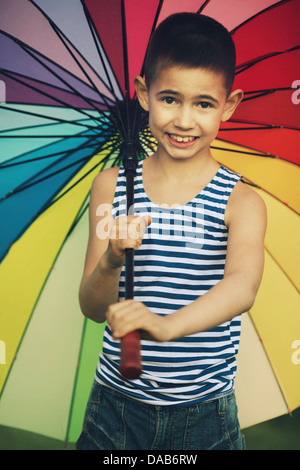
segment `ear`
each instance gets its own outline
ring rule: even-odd
[[[227,121],[232,115],[242,100],[244,95],[243,91],[241,89],[237,89],[231,93],[227,99],[225,104],[224,109],[221,120],[223,122]]]
[[[139,102],[141,106],[145,111],[149,111],[149,107],[148,92],[147,87],[145,81],[141,76],[137,76],[134,80],[134,85]]]

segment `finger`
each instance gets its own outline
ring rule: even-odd
[[[128,236],[132,239],[136,240],[140,238],[141,239],[144,233],[145,229],[145,225],[144,221],[140,218],[137,217],[130,221],[128,225]]]
[[[110,305],[107,311],[106,316],[109,323],[112,324],[118,321],[129,312],[133,310],[135,302],[131,299],[129,299]]]
[[[148,216],[143,216],[142,218],[144,221],[146,225],[146,228],[151,224],[152,220],[152,218],[151,217],[147,215]]]
[[[131,248],[135,250],[139,249],[142,243],[142,239],[140,238],[136,238],[138,239],[129,239],[123,240],[119,242],[119,248],[121,251],[125,251],[127,249],[131,249]]]
[[[130,221],[128,227],[128,232],[130,237],[136,239],[140,238],[141,239],[142,239],[148,226],[151,224],[152,220],[150,216],[144,216],[142,217],[136,217],[131,220]]]
[[[113,337],[116,339],[122,337],[131,331],[139,329],[140,325],[142,309],[141,308],[141,304],[132,300],[126,300],[112,306],[110,306],[107,312],[107,320],[110,327],[113,333]]]

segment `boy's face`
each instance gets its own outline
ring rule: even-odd
[[[139,77],[135,81],[140,102],[143,108],[149,111],[149,123],[151,131],[158,143],[157,154],[169,156],[176,159],[184,159],[197,158],[210,155],[210,146],[218,133],[220,122],[229,119],[242,97],[242,93],[239,89],[227,98],[224,78],[224,74],[200,68],[188,68],[173,66],[161,70],[151,85],[149,90],[142,91],[143,80]]]

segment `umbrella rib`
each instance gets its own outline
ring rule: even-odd
[[[243,177],[243,179],[245,182],[247,184],[255,188],[259,189],[272,197],[282,204],[283,204],[289,208],[292,212],[298,215],[300,215],[297,210],[292,207],[287,203],[283,201],[274,194],[264,188],[260,186],[250,179],[245,177]],[[234,168],[233,168],[226,164],[226,167],[230,170],[234,172],[235,172]],[[222,149],[225,150],[231,150],[229,149]],[[293,164],[292,162],[289,163]]]
[[[263,339],[260,334],[256,326],[250,309],[248,312],[250,320],[259,340],[260,341],[266,356],[268,362],[270,367],[273,372],[274,377],[276,381],[287,410],[290,412],[290,408],[282,386],[281,385],[279,378],[277,374],[270,358]]]
[[[84,127],[88,129],[95,129],[95,126],[89,126],[91,125],[81,123],[76,120],[75,121],[71,121],[66,119],[62,119],[62,118],[45,115],[35,112],[26,110],[16,109],[10,108],[5,105],[4,106],[0,104],[0,109],[1,107],[7,111],[28,115],[45,119],[55,121],[58,123],[67,124],[72,124],[78,126]],[[4,131],[0,131],[0,134],[8,131],[6,130],[2,130]],[[10,129],[9,131],[20,129],[21,128],[16,128],[14,129]],[[89,121],[91,118],[90,116]],[[26,128],[25,126],[24,129]]]
[[[18,139],[24,139],[29,138],[38,139],[49,139],[53,138],[57,139],[59,138],[63,139],[72,138],[82,138],[82,135],[78,134],[73,135],[65,134],[67,135],[61,134],[57,134],[41,135],[37,134],[35,135],[26,136],[21,135],[5,136],[0,136],[0,139],[13,139],[11,138]],[[1,163],[0,165],[1,167]]]
[[[69,107],[74,110],[86,116],[90,119],[94,120],[97,124],[102,122],[103,118],[107,119],[106,113],[93,105],[93,101],[91,103],[92,108],[100,114],[97,118],[92,116],[85,111],[81,108],[75,107],[66,102],[60,100],[33,86],[28,84],[17,78],[18,77],[28,78],[28,77],[8,71],[1,69],[3,74],[20,83],[24,86],[26,86],[43,95],[65,106]],[[98,89],[97,92],[104,102],[108,109],[110,108],[109,101]],[[30,55],[26,48],[25,48],[20,41],[17,41],[13,38],[16,42],[20,43],[21,47]],[[41,65],[48,69],[54,76],[54,72],[45,65],[42,62]],[[84,99],[75,89],[75,95],[78,96],[84,100]],[[61,89],[55,86],[47,84],[47,86],[50,86],[61,91]],[[45,84],[38,80],[34,81],[38,83]],[[35,56],[33,56],[36,61],[40,62]],[[66,83],[69,88],[71,87]],[[67,93],[71,93],[68,90]],[[60,78],[59,76],[56,78]]]
[[[20,46],[24,51],[41,65],[59,80],[67,86],[71,90],[75,92],[74,94],[90,105],[92,109],[96,110],[101,114],[101,110],[95,106],[93,101],[89,100],[85,96],[81,94],[75,89],[67,82],[61,78],[61,76],[57,74],[52,70],[37,57],[43,55],[35,51],[29,46],[25,44],[21,41],[8,34],[4,32],[5,35],[10,38]],[[17,81],[16,76],[32,79],[30,77],[9,71],[10,70],[1,69],[2,72],[7,76]],[[46,96],[64,105],[72,107],[69,103],[66,103],[55,98],[52,95],[48,95],[37,88],[32,87],[33,90],[45,95]],[[48,84],[39,80],[34,79],[34,81],[51,87],[61,91],[62,89],[56,86]],[[103,97],[99,90],[96,90],[99,96],[103,99]],[[29,86],[29,85],[21,81],[20,83],[24,85]],[[81,110],[82,114],[88,114],[83,112]],[[46,59],[53,63],[50,59]],[[78,111],[78,108],[72,108],[75,109]],[[76,76],[75,79],[79,80]],[[65,92],[70,93],[68,90]]]
[[[260,125],[262,126],[258,126],[246,127],[248,126],[242,127],[235,127],[221,128],[220,127],[219,132],[236,131],[240,131],[251,130],[249,131],[256,130],[265,130],[278,129],[282,127],[280,126],[270,125],[266,126]]]
[[[121,4],[122,22],[123,46],[124,71],[126,94],[124,98],[126,115],[127,117],[127,129],[125,128],[125,124],[122,115],[120,107],[120,103],[114,92],[113,86],[105,63],[100,49],[99,48],[99,43],[101,46],[105,54],[101,39],[97,33],[92,19],[85,5],[83,4],[84,9],[88,23],[90,27],[91,32],[94,38],[94,42],[98,52],[101,62],[103,68],[105,72],[107,78],[111,87],[112,92],[115,98],[115,107],[113,108],[108,106],[108,107],[117,129],[120,125],[120,130],[123,136],[130,140],[133,139],[135,129],[130,128],[129,107],[129,95],[128,97],[129,89],[128,66],[127,43],[125,19],[125,15],[124,4]],[[113,72],[112,67],[111,70],[118,85],[120,91],[120,87],[117,78]],[[135,121],[134,124],[135,127]]]
[[[105,159],[103,159],[98,162],[80,178],[72,185],[62,193],[61,194],[50,201],[43,210],[45,210],[47,209],[58,201],[63,197],[70,191],[75,187],[83,180],[100,165],[103,164],[103,166],[106,162]]]
[[[117,116],[117,121],[121,124],[124,136],[125,134],[125,129],[122,117],[120,110],[118,98],[117,98],[105,63],[103,59],[101,51],[99,48],[98,40],[101,45],[104,52],[104,49],[100,38],[96,31],[93,21],[84,3],[83,6],[88,23],[90,30],[94,40],[94,43],[98,52],[98,55],[100,59],[102,67],[105,72],[108,81],[110,86],[110,90],[113,95],[115,99],[115,103],[116,111],[107,103],[107,107],[111,114],[111,116]],[[118,86],[120,91],[120,85],[114,73],[114,77]]]
[[[52,167],[65,159],[71,155],[71,154],[83,149],[86,148],[85,143],[73,150],[65,154],[62,158],[57,161],[52,163],[45,168],[44,167],[41,171],[30,178],[25,182],[24,182],[13,190],[1,197],[0,201],[7,198],[12,196],[18,192],[22,191],[51,177],[75,165],[76,165],[82,161],[88,160],[92,156],[85,157],[74,162],[61,169],[51,173],[36,180],[36,178],[47,170],[47,171]],[[88,141],[90,142],[93,138],[89,138]]]
[[[2,138],[54,138],[70,138],[68,137],[77,138],[81,138],[83,130],[75,134],[34,134],[24,135],[20,134],[20,135],[16,134],[8,135],[1,135],[5,133],[11,133],[19,131],[26,130],[30,131],[36,129],[51,127],[53,127],[63,123],[63,124],[67,124],[76,126],[77,122],[71,121],[64,121],[62,122],[49,124],[42,124],[31,126],[23,126],[18,128],[8,129],[0,131],[0,140]],[[87,126],[81,125],[92,132],[98,130],[93,126]],[[101,133],[101,135],[105,135],[105,133]],[[87,130],[84,132],[88,132]]]
[[[266,155],[260,153],[249,151],[243,150],[229,149],[225,147],[211,146],[212,149],[221,150],[230,152],[235,153],[240,153],[248,155],[258,156],[272,158],[272,156],[268,154]],[[232,141],[228,141],[224,139],[217,139],[224,142],[232,143]],[[273,157],[273,158],[277,158],[275,157]]]
[[[88,198],[90,194],[90,190],[85,200],[82,204],[71,225],[66,236],[67,239],[72,233],[76,226],[82,218],[86,211],[89,207],[89,202]]]
[[[75,149],[73,148],[67,151],[62,151],[53,153],[38,157],[34,158],[31,158],[23,161],[13,162],[13,160],[14,160],[26,155],[27,154],[20,155],[8,161],[11,163],[8,163],[4,162],[0,164],[0,170],[2,169],[25,164],[54,157],[61,155],[70,155],[74,152],[80,148],[81,147],[76,147]],[[94,149],[94,145],[86,145],[85,149],[86,148],[90,148],[89,147]],[[29,154],[31,153],[33,152],[29,152]]]
[[[290,276],[283,266],[278,260],[266,246],[265,245],[265,249],[267,252],[271,257],[277,265],[287,278],[289,281],[299,294],[300,291],[293,279]]]
[[[277,8],[281,4],[285,3],[290,0],[279,0],[278,2],[263,9],[256,13],[251,17],[247,18],[244,22],[241,23],[232,30],[231,29],[230,34],[234,34],[237,30],[260,15],[265,13],[265,12],[274,8]]]
[[[121,0],[121,9],[122,31],[122,35],[123,39],[122,43],[123,49],[123,60],[124,70],[125,92],[125,96],[126,112],[127,120],[126,118],[127,127],[125,135],[128,141],[131,142],[132,140],[132,130],[130,125],[129,110],[129,85],[128,64],[127,41],[127,35],[125,17],[125,11],[124,0]]]
[[[64,154],[68,155],[77,150],[81,148],[81,146],[71,150],[65,151],[52,153],[45,155],[41,157],[32,158],[24,161],[18,162],[13,162],[26,154],[31,155],[32,151],[30,151],[24,154],[19,155],[10,159],[9,162],[11,163],[5,163],[7,162],[0,163],[0,169],[5,168],[10,166],[14,166],[31,162],[47,158]],[[83,134],[72,136],[71,134],[65,137],[69,139],[78,138],[86,138],[87,136]],[[111,131],[109,132],[103,132],[101,135],[102,138],[107,138],[111,136]],[[90,148],[88,147],[94,148],[94,144],[90,144],[90,142],[86,142],[85,148]],[[97,135],[90,136],[94,138],[89,140],[92,142],[95,141],[96,138],[101,137]],[[63,136],[59,135],[58,137],[63,141]],[[56,142],[50,145],[55,145],[58,143]],[[44,147],[37,148],[33,152],[39,149]],[[50,135],[46,138],[54,137]],[[0,136],[0,139],[4,137]],[[41,137],[40,135],[36,137]]]
[[[90,156],[88,156],[71,163],[63,168],[53,172],[36,180],[29,183],[24,183],[2,197],[1,197],[0,201],[7,199],[12,196],[20,192],[28,189],[36,184],[38,184],[72,167],[82,162],[88,161],[90,158]],[[36,175],[32,178],[30,179],[32,179],[36,177]]]
[[[49,207],[55,203],[64,196],[85,178],[98,166],[102,164],[105,166],[109,160],[111,155],[105,157],[98,162],[90,169],[80,178],[72,185],[57,197],[55,197],[52,200],[43,210],[45,210]],[[112,146],[112,151],[118,148],[118,142],[113,148]],[[104,149],[102,148],[98,149],[98,153]]]
[[[236,75],[245,71],[259,63],[264,61],[270,58],[276,57],[280,55],[287,54],[294,51],[299,49],[300,45],[296,45],[289,49],[283,50],[284,51],[271,52],[263,56],[257,57],[255,59],[248,61],[250,62],[243,63],[238,65],[236,71]]]
[[[75,393],[76,387],[78,380],[79,370],[79,366],[81,361],[84,339],[87,326],[87,318],[84,318],[84,320],[81,337],[78,356],[77,365],[75,376],[70,404],[68,416],[67,426],[66,429],[65,442],[68,442],[68,438],[71,422],[72,411],[73,409],[75,397]],[[67,235],[66,239],[69,236]]]
[[[200,8],[198,9],[197,14],[201,14],[204,9],[210,2],[210,0],[206,0]]]
[[[235,131],[254,130],[263,130],[284,129],[288,129],[298,131],[300,130],[299,128],[297,128],[289,126],[278,125],[272,124],[266,124],[262,123],[260,124],[256,121],[236,120],[232,120],[234,121],[227,121],[234,123],[234,122],[244,124],[251,124],[252,122],[256,125],[253,125],[249,127],[244,127],[220,128],[219,131]]]
[[[220,128],[220,131],[233,130],[237,131],[242,130],[261,130],[282,129],[287,129],[291,130],[298,131],[300,130],[299,128],[290,126],[260,123],[256,121],[247,120],[235,120],[234,122],[244,123],[250,125],[253,123],[255,126],[239,128]],[[227,121],[230,122],[232,121]]]
[[[0,171],[2,169],[19,165],[22,165],[49,158],[61,155],[65,155],[67,157],[81,148],[81,147],[77,147],[70,150],[52,153],[38,157],[34,158],[30,158],[22,161],[14,161],[27,154],[22,154],[0,163]],[[59,138],[61,142],[61,140],[66,139],[81,138],[85,138],[88,136],[80,135],[60,135],[46,135],[24,136],[0,136],[0,139],[7,138],[32,138],[48,138],[46,139]],[[90,148],[94,150],[95,144],[91,143],[87,143],[83,148]],[[91,137],[91,142],[95,141],[99,136],[95,135]],[[109,137],[112,135],[110,134],[100,136],[102,137]],[[40,147],[32,151],[34,152],[44,147]],[[55,142],[49,145],[54,145],[59,142]],[[29,155],[33,152],[28,152]]]
[[[120,111],[119,102],[112,84],[111,79],[109,74],[104,60],[102,54],[101,50],[99,48],[99,44],[101,45],[103,53],[105,54],[104,48],[101,39],[97,33],[95,26],[91,17],[85,5],[82,0],[81,0],[89,27],[93,38],[96,49],[97,49],[99,58],[100,58],[101,64],[105,73],[110,86],[110,90],[114,97],[115,101],[116,113],[114,108],[113,108],[106,102],[107,106],[112,116],[117,116],[117,120],[121,125],[123,131],[123,135],[125,135],[125,128],[121,113]],[[112,66],[111,71],[118,86],[120,92],[122,95],[120,85],[116,76],[113,71]],[[109,62],[107,55],[106,58]],[[105,82],[101,79],[102,83]]]
[[[13,190],[1,197],[0,201],[8,198],[37,184],[54,176],[82,162],[86,162],[90,160],[93,156],[102,151],[109,149],[113,152],[119,148],[119,141],[115,139],[115,143],[106,142],[103,144],[99,144],[98,148],[94,148],[94,150],[90,156],[84,157],[69,164],[60,169],[53,172],[37,179],[36,178],[47,170],[48,170],[53,166],[65,159],[72,154],[80,150],[88,147],[84,144],[74,150],[67,153],[58,161],[53,163],[42,170],[17,187]],[[102,159],[100,163],[105,163],[109,160],[110,156],[110,155]],[[89,171],[84,177],[91,172]],[[79,181],[84,178],[82,177]],[[72,187],[76,186],[74,184]]]
[[[109,74],[104,60],[103,59],[102,54],[106,54],[101,40],[99,36],[96,32],[96,29],[92,19],[83,0],[81,0],[81,1],[90,31],[92,35],[96,49],[97,49],[99,58],[100,58],[101,64],[106,75],[110,88],[110,90],[116,100],[117,99],[111,79]],[[122,95],[121,90],[117,79],[111,67],[111,72],[113,73],[114,77],[119,88],[119,91]],[[107,85],[101,77],[97,74],[98,77],[105,86],[107,86]],[[98,40],[100,44],[101,44],[103,53],[99,48]],[[108,60],[107,55],[106,58]]]
[[[162,5],[163,7],[164,0],[160,0],[157,8],[155,16],[150,34],[149,40],[150,40],[151,37],[156,28],[157,22],[161,11]],[[148,42],[144,58],[143,64],[141,69],[140,74],[142,77],[144,74],[144,69],[145,61],[149,45],[149,41]]]
[[[91,78],[84,68],[73,53],[66,42],[65,41],[63,33],[55,26],[54,27],[54,28],[58,36],[61,40],[68,51],[80,69],[88,80],[90,84],[92,89],[102,98],[105,103],[107,99],[107,98],[96,86]],[[87,102],[91,104],[87,98],[85,98]],[[99,110],[98,109],[95,105],[94,108],[95,110]],[[90,64],[88,64],[91,69],[95,72],[92,68]],[[77,93],[78,93],[76,89],[75,91]],[[76,52],[79,54],[79,51]],[[74,44],[73,47],[75,48]]]
[[[18,41],[21,48],[25,51],[35,60],[65,85],[77,96],[78,96],[91,106],[95,110],[101,112],[101,111],[90,99],[83,95],[77,90],[72,86],[58,74],[45,64],[37,57],[42,55],[37,52],[37,56],[31,52],[31,48]],[[81,65],[74,56],[72,52],[66,44],[61,36],[57,32],[55,25],[53,28],[60,39],[63,43],[66,48],[82,71],[92,84],[94,89],[99,95],[103,100],[103,94],[98,90],[96,88],[85,71]]]
[[[122,40],[123,50],[123,55],[124,71],[125,91],[125,97],[127,97],[129,92],[129,84],[128,65],[128,61],[127,40],[127,34],[125,18],[125,11],[124,0],[121,0],[121,10],[122,30],[122,34],[123,42]]]
[[[10,78],[19,83],[20,83],[28,88],[29,88],[52,100],[57,102],[57,103],[61,104],[65,107],[66,106],[78,112],[79,112],[90,119],[93,119],[91,115],[90,115],[82,109],[81,108],[77,108],[64,101],[57,98],[46,92],[34,87],[34,86],[24,82],[20,79],[15,76],[12,76],[10,72],[4,71],[2,69],[2,73],[9,78]],[[98,112],[100,112],[99,109]],[[97,122],[97,120],[94,121]]]
[[[108,109],[112,109],[111,108],[109,104],[109,99],[104,95],[106,94],[101,93],[99,89],[96,87],[91,78],[87,73],[80,63],[76,58],[68,46],[65,42],[63,38],[63,35],[59,29],[54,25],[54,29],[55,29],[57,34],[60,38],[64,44],[66,48],[71,55],[78,66],[84,74],[91,84],[93,89],[97,92],[104,102]],[[94,106],[94,109],[100,112],[102,111],[98,108]],[[85,100],[88,102],[87,98]],[[104,82],[101,79],[102,83]],[[113,96],[115,97],[114,93]],[[89,66],[92,68],[90,65]],[[93,107],[92,103],[91,104]]]
[[[65,40],[65,36],[63,33],[53,21],[39,6],[35,4],[35,6],[47,20],[52,28],[55,32],[64,45],[75,62],[80,69],[88,80],[91,85],[92,89],[99,94],[104,101],[105,101],[106,96],[101,93],[85,70],[75,56],[68,45],[67,45]],[[86,60],[74,45],[72,45],[76,51],[83,59],[89,66],[97,76],[104,85],[106,85],[105,84],[101,78],[91,65]]]
[[[253,152],[241,151],[242,150],[223,148],[215,147],[211,146],[211,148],[213,148],[227,151],[232,152],[247,154],[258,156],[264,158],[270,158],[279,160],[284,161],[286,162],[287,160],[279,156],[263,151],[260,153],[259,149],[248,147],[246,147],[250,149],[254,151]],[[221,139],[223,138],[218,137],[218,140],[224,142],[231,144],[237,145],[241,145],[238,143],[236,143],[231,140]],[[298,164],[289,160],[288,160],[290,164],[292,164],[296,166],[300,166]],[[235,129],[238,130],[245,130],[243,129]],[[257,152],[259,153],[255,153],[255,151]],[[252,128],[249,129],[252,130]]]
[[[277,87],[279,88],[275,88],[256,90],[246,91],[245,90],[244,95],[251,95],[255,94],[255,96],[249,96],[243,99],[243,101],[248,101],[254,99],[259,98],[266,95],[274,93],[278,91],[282,91],[295,90],[295,88],[289,87]]]

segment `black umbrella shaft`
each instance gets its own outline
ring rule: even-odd
[[[127,205],[127,215],[133,215],[134,197],[134,186],[135,164],[133,158],[128,158],[126,172],[126,183]],[[134,249],[126,249],[126,258],[125,267],[126,271],[125,280],[125,295],[126,299],[133,299],[134,289]]]

